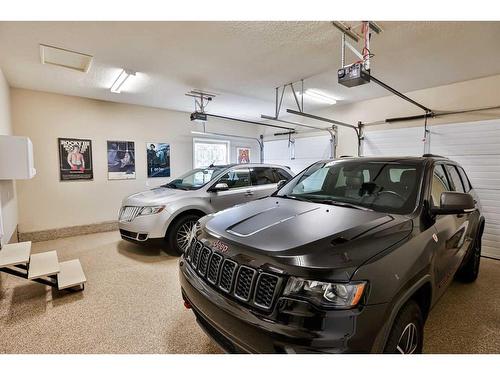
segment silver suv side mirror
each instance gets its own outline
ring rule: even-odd
[[[209,190],[216,192],[220,191],[224,191],[229,190],[229,186],[225,183],[218,183]]]
[[[281,189],[288,181],[286,180],[279,180],[277,184],[277,190]]]

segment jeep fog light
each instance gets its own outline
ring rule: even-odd
[[[363,294],[367,282],[337,283],[323,282],[319,281],[307,280],[301,278],[291,277],[288,281],[284,293],[287,296],[293,296],[306,299],[315,304],[326,307],[343,308],[351,308],[356,306],[359,302]]]

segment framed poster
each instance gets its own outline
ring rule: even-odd
[[[135,143],[132,141],[107,141],[107,151],[108,173],[108,180],[136,179],[135,166]]]
[[[62,138],[58,138],[60,170],[60,181],[75,180],[93,180],[92,150],[92,145],[91,140],[85,139]]]
[[[166,143],[157,143],[147,142],[147,164],[148,178],[163,177],[170,177],[170,145]]]
[[[250,148],[237,148],[237,163],[240,164],[250,163]]]

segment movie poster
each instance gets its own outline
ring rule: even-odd
[[[250,163],[250,149],[248,148],[237,148],[237,160],[238,164],[241,164]]]
[[[60,172],[60,181],[75,180],[93,180],[92,152],[92,147],[91,140],[82,139],[58,138],[59,150]]]
[[[147,142],[147,162],[148,178],[163,177],[170,177],[170,145],[166,143],[151,143]]]
[[[135,145],[133,141],[107,141],[108,179],[111,180],[136,179],[135,166]]]

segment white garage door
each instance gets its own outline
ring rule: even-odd
[[[288,140],[278,140],[266,141],[264,147],[264,162],[268,163],[289,166],[293,172],[297,173],[318,160],[327,159],[330,157],[330,135],[316,136],[296,138],[294,147],[289,144]]]
[[[480,198],[486,222],[485,231],[483,238],[483,255],[500,259],[500,120],[485,121],[435,126],[430,127],[430,152],[447,157],[458,162],[463,166]],[[421,155],[425,152],[422,140],[422,127],[410,128],[367,132],[363,146],[364,155]]]

